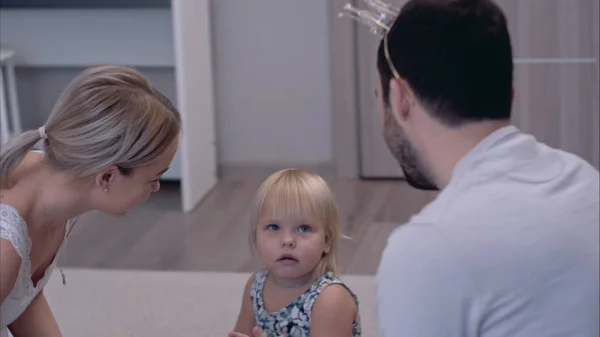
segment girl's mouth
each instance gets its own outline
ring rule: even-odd
[[[285,264],[290,264],[297,263],[298,261],[298,259],[294,256],[291,254],[284,254],[276,261],[281,262],[282,262]]]

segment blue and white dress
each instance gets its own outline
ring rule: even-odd
[[[311,315],[312,308],[321,291],[327,286],[333,284],[339,284],[344,286],[350,293],[354,299],[358,309],[359,303],[357,296],[338,278],[331,273],[326,274],[314,282],[312,286],[287,306],[275,312],[269,312],[265,307],[263,300],[263,290],[268,271],[265,268],[256,274],[252,285],[250,295],[254,310],[257,325],[264,333],[268,337],[310,337]],[[353,324],[353,337],[361,337],[360,314]]]

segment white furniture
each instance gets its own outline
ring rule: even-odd
[[[176,96],[174,100],[182,115],[183,125],[180,147],[164,179],[181,180],[182,210],[192,211],[217,182],[216,138],[214,112],[210,11],[210,0],[171,0],[171,8],[150,9],[146,8],[66,9],[1,9],[0,14],[0,41],[19,51],[16,65],[30,68],[78,68],[102,64],[117,64],[147,68],[174,68]]]
[[[0,121],[0,129],[1,145],[3,145],[13,136],[22,133],[20,118],[16,84],[13,60],[14,55],[14,51],[7,49],[0,49]]]

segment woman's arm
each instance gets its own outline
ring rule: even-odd
[[[14,337],[62,337],[60,330],[42,290],[31,303],[21,316],[10,325],[9,328]]]
[[[256,325],[254,315],[254,310],[251,301],[250,297],[251,287],[254,280],[254,274],[248,280],[246,284],[244,289],[241,307],[234,330],[234,332],[241,333],[249,336],[253,336],[253,329]]]
[[[345,287],[341,285],[334,284],[324,288],[319,295],[312,308],[311,317],[312,322],[310,332],[310,337],[351,337],[353,324],[358,314],[358,309],[354,299]]]

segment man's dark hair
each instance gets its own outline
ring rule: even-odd
[[[403,7],[388,34],[388,46],[391,60],[401,77],[408,82],[420,103],[436,118],[446,125],[453,126],[473,121],[507,119],[511,117],[513,67],[512,50],[506,19],[500,8],[490,0],[411,0]],[[386,59],[382,40],[378,50],[378,59],[377,64],[382,84],[384,102],[389,105],[389,82],[393,75]]]

